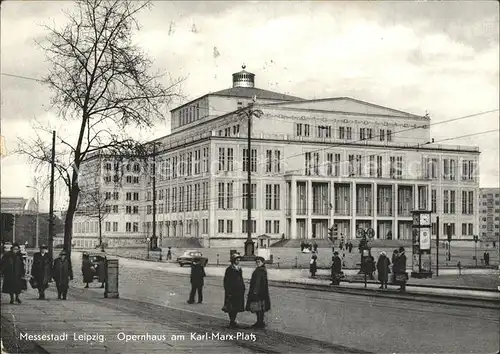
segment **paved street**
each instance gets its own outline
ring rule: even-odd
[[[266,315],[270,329],[295,335],[300,335],[354,349],[379,352],[479,352],[483,353],[495,351],[499,344],[499,327],[498,310],[482,309],[402,301],[392,299],[376,298],[335,293],[323,293],[299,289],[291,289],[271,287],[272,311]],[[224,318],[226,317],[221,311],[223,296],[222,282],[220,278],[207,278],[203,305],[186,305],[187,296],[189,292],[189,281],[187,276],[170,274],[156,270],[129,267],[134,262],[122,259],[120,269],[120,296],[188,311]],[[251,314],[246,313],[240,316],[240,320],[249,324],[255,321]]]

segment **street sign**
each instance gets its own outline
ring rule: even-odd
[[[359,238],[363,238],[365,235],[365,230],[361,228],[358,228],[356,232],[357,237]]]
[[[369,228],[366,233],[367,233],[367,235],[370,239],[373,238],[374,238],[375,232],[373,228]]]

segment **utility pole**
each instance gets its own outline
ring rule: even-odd
[[[53,131],[52,142],[51,165],[50,193],[49,210],[49,232],[48,245],[49,255],[50,259],[53,259],[53,248],[54,226],[54,185],[55,179],[54,181],[55,163],[55,149],[56,131]],[[65,250],[68,252],[71,250]]]
[[[439,245],[440,227],[440,220],[439,216],[437,216],[436,221],[437,228],[436,233],[436,276],[440,275],[439,274]]]
[[[150,248],[152,248],[154,243],[156,242],[156,143],[154,143],[153,146],[153,153],[152,174],[152,179],[153,197],[152,195],[153,201],[153,205],[152,209],[153,215],[153,225],[152,236],[149,249]]]
[[[254,110],[253,107],[256,101],[256,97],[254,95],[253,102],[249,106],[247,110],[243,111],[246,115],[248,125],[247,140],[247,162],[246,166],[247,170],[247,181],[248,185],[247,192],[247,239],[245,242],[245,256],[254,256],[254,243],[252,240],[252,220],[251,216],[252,208],[252,194],[251,163],[252,153],[251,144],[252,124],[252,120],[253,116],[260,117],[264,113],[260,110]]]

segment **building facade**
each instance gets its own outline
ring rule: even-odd
[[[433,142],[430,135],[431,118],[412,114],[345,97],[309,100],[255,88],[255,75],[244,70],[233,75],[233,87],[203,96],[171,111],[172,133],[153,142],[159,146],[155,160],[156,172],[156,234],[161,239],[185,237],[200,238],[206,246],[241,246],[249,226],[255,236],[266,234],[277,240],[283,238],[295,239],[328,238],[328,228],[335,224],[346,239],[356,238],[358,229],[374,228],[376,239],[411,239],[411,211],[415,209],[433,210],[433,235],[439,227],[442,234],[450,222],[454,239],[470,238],[479,231],[478,219],[479,195],[478,165],[479,151],[477,147],[442,145]],[[112,211],[106,233],[111,246],[139,244],[152,234],[153,210],[152,163],[100,161],[100,172],[107,174],[100,187],[113,193],[110,201]],[[88,240],[95,235],[91,226],[77,226],[88,221],[75,218],[75,240],[82,234],[76,230],[85,230]],[[249,110],[258,111],[260,116],[252,118],[250,154],[247,147]],[[252,224],[247,226],[246,195],[250,191],[252,198]],[[247,163],[249,157],[253,184],[249,187],[247,181]],[[114,170],[126,172],[122,177],[113,177]],[[437,215],[441,225],[436,225]]]
[[[480,238],[484,241],[494,241],[498,242],[500,239],[500,188],[481,188],[479,197],[480,211],[479,217],[480,233]]]

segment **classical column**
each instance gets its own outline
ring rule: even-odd
[[[306,238],[312,238],[312,217],[313,201],[312,180],[308,180],[306,184],[307,192],[307,225],[306,229],[307,235],[306,233]]]
[[[372,197],[373,195],[372,202],[372,210],[373,222],[372,227],[375,231],[375,235],[374,239],[378,239],[379,237],[378,233],[377,218],[377,192],[378,186],[376,182],[372,183]]]
[[[393,191],[394,195],[393,202],[394,221],[393,230],[393,238],[394,240],[399,239],[398,234],[398,188],[398,184],[396,183],[394,184],[393,185]]]
[[[419,204],[418,206],[419,199],[418,201],[419,197],[418,184],[415,184],[412,186],[413,190],[413,210],[419,210]]]
[[[334,223],[334,205],[335,201],[334,188],[334,183],[333,181],[329,181],[328,184],[328,189],[329,203],[328,208],[329,206],[329,215],[330,221],[328,227],[332,227]]]
[[[356,213],[357,201],[356,186],[356,182],[353,181],[351,185],[351,196],[352,194],[351,203],[351,239],[355,239],[356,237]]]
[[[290,199],[290,233],[289,237],[292,239],[297,239],[296,220],[297,208],[298,208],[297,201],[297,185],[295,177],[292,177],[291,181],[290,194],[291,192]]]
[[[426,186],[427,190],[427,200],[426,204],[425,209],[429,211],[431,210],[432,191],[431,184],[429,184]]]

